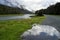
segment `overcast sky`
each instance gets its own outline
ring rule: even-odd
[[[17,6],[24,5],[25,8],[29,10],[34,10],[35,11],[43,8],[47,8],[48,6],[56,3],[56,2],[60,2],[60,0],[6,0],[8,1],[12,3],[12,4]],[[6,4],[4,2],[4,0],[0,0],[0,3]],[[9,4],[8,3],[8,5],[9,5]]]

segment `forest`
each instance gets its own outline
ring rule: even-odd
[[[46,9],[41,9],[36,11],[35,14],[39,16],[42,16],[44,14],[55,15],[60,15],[60,2],[57,3],[53,5],[51,5]]]
[[[22,8],[24,7],[20,8],[16,7],[12,7],[0,4],[0,15],[11,14],[22,14],[29,13],[27,14],[31,13],[33,12],[27,11],[29,10]]]

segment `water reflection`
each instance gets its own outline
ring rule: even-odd
[[[25,14],[21,16],[0,16],[0,20],[5,20],[16,19],[23,19],[32,18],[29,16],[34,16],[31,14]]]
[[[60,39],[60,35],[59,31],[57,31],[54,27],[46,25],[44,25],[34,24],[32,28],[33,29],[30,29],[22,34],[21,36],[23,40],[56,40]]]

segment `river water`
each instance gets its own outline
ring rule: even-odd
[[[30,29],[26,31],[21,35],[22,39],[23,40],[59,40],[60,38],[60,32],[55,28],[53,26],[45,25],[34,24],[31,29]]]
[[[6,20],[17,19],[23,19],[32,18],[29,16],[33,16],[33,14],[25,14],[21,16],[0,16],[0,20]]]

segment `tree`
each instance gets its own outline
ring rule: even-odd
[[[60,2],[59,2],[54,5],[50,5],[47,9],[43,9],[39,10],[38,16],[39,15],[44,14],[51,14],[56,15],[60,15]]]
[[[38,16],[43,16],[44,12],[44,9],[42,9],[37,11],[34,13]]]

